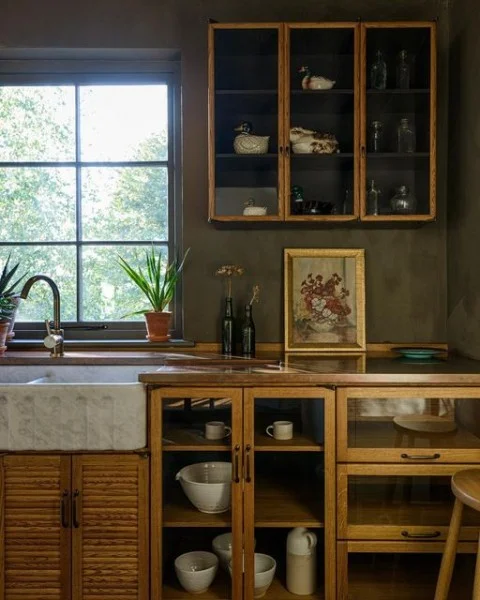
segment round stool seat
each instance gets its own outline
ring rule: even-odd
[[[480,469],[469,469],[456,472],[452,478],[452,491],[457,498],[464,504],[475,510],[480,511]]]

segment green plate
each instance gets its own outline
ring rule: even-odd
[[[410,359],[420,360],[429,359],[439,354],[445,353],[445,350],[436,348],[420,348],[422,347],[415,348],[401,347],[397,347],[392,350]]]

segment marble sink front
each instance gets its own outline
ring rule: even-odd
[[[158,369],[158,365],[148,366],[69,365],[27,366],[0,366],[0,451],[70,451],[137,450],[147,446],[147,412],[146,389],[138,380],[139,373]]]

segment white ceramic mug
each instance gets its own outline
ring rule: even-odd
[[[293,423],[289,421],[276,421],[271,425],[266,428],[266,433],[271,437],[277,440],[287,440],[292,439],[293,435]]]
[[[205,438],[211,440],[220,440],[230,435],[232,431],[230,427],[225,425],[225,423],[220,421],[213,421],[205,423]]]

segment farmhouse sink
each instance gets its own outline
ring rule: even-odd
[[[137,379],[140,372],[157,370],[158,366],[139,366],[54,365],[50,366],[0,366],[0,451],[39,450],[96,450],[136,450],[146,446],[146,389]]]

